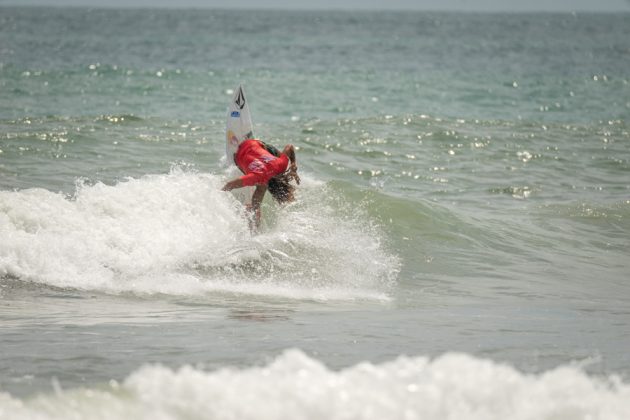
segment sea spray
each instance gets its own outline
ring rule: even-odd
[[[0,245],[0,274],[44,285],[113,293],[153,294],[158,293],[185,295],[213,292],[248,293],[312,299],[343,298],[371,298],[384,299],[397,273],[398,260],[383,248],[378,228],[370,225],[370,220],[353,213],[344,218],[342,208],[332,208],[323,184],[305,179],[300,203],[282,208],[269,200],[265,205],[265,223],[260,233],[254,236],[248,229],[242,205],[231,195],[220,190],[223,180],[221,176],[185,171],[176,167],[168,174],[129,178],[113,185],[79,182],[75,194],[71,197],[41,189],[0,192],[0,230],[5,238]]]

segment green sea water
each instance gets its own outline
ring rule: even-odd
[[[0,401],[0,416],[22,397],[51,392],[52,406],[67,406],[58,388],[95,387],[128,377],[145,380],[155,373],[136,370],[149,362],[171,367],[198,364],[201,373],[225,367],[261,365],[272,359],[281,366],[308,369],[320,361],[338,370],[366,360],[389,374],[384,362],[403,355],[436,357],[449,352],[467,352],[472,361],[450,360],[454,370],[471,369],[476,378],[483,370],[477,358],[491,358],[495,402],[512,401],[502,393],[500,362],[534,374],[578,361],[590,375],[627,377],[630,370],[630,285],[628,281],[630,238],[630,14],[502,14],[185,10],[112,10],[69,8],[0,8],[0,347],[0,390],[12,395]],[[237,202],[219,189],[226,179],[223,165],[226,106],[239,82],[244,84],[258,137],[275,145],[296,144],[302,182],[296,203],[282,209],[267,198],[261,235],[251,237]],[[386,393],[396,408],[406,404],[385,386],[371,385],[370,392]],[[190,378],[181,380],[200,391],[207,385]],[[622,386],[608,397],[624,402]],[[258,415],[277,418],[260,403]],[[319,411],[306,409],[300,415],[316,419]],[[351,376],[342,376],[353,385],[369,383]],[[278,387],[279,400],[295,398]],[[526,418],[543,418],[534,412],[518,411]],[[305,353],[280,356],[292,347]],[[220,400],[233,410],[240,401]],[[486,418],[502,418],[500,409]],[[561,401],[550,404],[563,413]]]

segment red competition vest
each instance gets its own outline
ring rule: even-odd
[[[245,175],[240,178],[244,186],[260,185],[267,184],[271,178],[282,173],[287,169],[289,161],[288,157],[283,153],[276,157],[266,149],[261,141],[254,139],[248,139],[240,144],[237,152],[234,157],[236,164]]]

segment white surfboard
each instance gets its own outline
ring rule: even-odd
[[[234,161],[234,156],[240,144],[247,139],[253,138],[253,127],[248,102],[241,84],[235,91],[232,100],[229,105],[227,114],[226,133],[226,161],[229,168],[228,175],[232,178],[242,175]],[[244,204],[250,204],[252,195],[254,191],[254,187],[246,187],[233,190],[234,195]]]
[[[253,138],[253,129],[248,101],[246,99],[242,85],[235,90],[232,100],[229,105],[228,110],[226,129],[226,156],[233,164],[233,155],[236,151],[240,143],[247,139]]]

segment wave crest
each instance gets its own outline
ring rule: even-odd
[[[111,380],[110,385],[97,388],[62,391],[58,386],[56,394],[40,396],[27,401],[15,399],[7,394],[0,394],[0,412],[11,412],[14,419],[110,418],[227,419],[367,419],[401,418],[410,419],[537,419],[623,419],[630,410],[630,386],[616,379],[596,379],[571,366],[560,367],[539,375],[525,375],[508,366],[462,354],[446,354],[433,360],[425,357],[400,357],[396,360],[380,364],[365,362],[340,371],[332,371],[322,363],[298,350],[289,350],[265,366],[240,369],[226,368],[210,372],[187,366],[174,370],[161,366],[146,366],[133,373],[121,384]]]
[[[265,228],[262,234],[252,237],[243,218],[241,205],[230,195],[220,191],[223,180],[218,176],[188,172],[176,168],[169,174],[130,178],[115,185],[79,183],[73,198],[41,189],[0,192],[0,231],[5,239],[0,246],[0,276],[9,276],[43,285],[117,293],[194,295],[211,292],[248,293],[295,298],[384,298],[398,271],[398,258],[387,253],[381,243],[380,234],[366,217],[332,207],[325,188],[315,181],[305,181],[300,203],[281,209],[270,202],[265,203]]]

